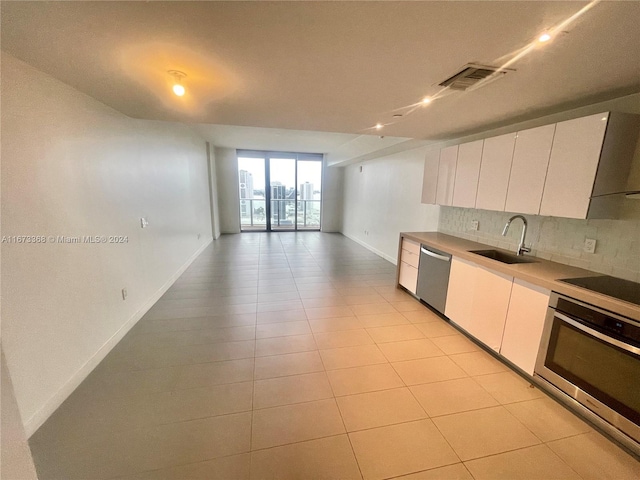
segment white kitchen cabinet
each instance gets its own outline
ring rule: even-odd
[[[500,350],[501,343],[508,309],[513,277],[478,266],[475,273],[475,282],[472,317],[471,322],[467,331],[487,346],[496,351]]]
[[[467,330],[471,321],[473,302],[473,296],[475,284],[475,277],[476,265],[468,261],[453,257],[451,265],[445,310],[445,315],[451,320],[461,327]]]
[[[550,291],[515,278],[513,284],[500,352],[503,356],[528,374],[533,375],[550,296]]]
[[[468,208],[474,208],[475,206],[484,140],[478,140],[478,141],[461,144],[458,151],[452,206]]]
[[[507,211],[535,215],[539,214],[551,151],[556,125],[552,124],[517,132],[505,209]]]
[[[513,277],[484,268],[453,256],[450,274],[445,311],[446,316],[473,336],[494,350],[499,352],[508,309]]]
[[[440,156],[440,149],[436,149],[427,152],[425,158],[423,177],[423,186],[421,203],[426,204],[436,204],[436,196],[438,179],[438,175]]]
[[[418,243],[403,237],[401,245],[398,282],[402,286],[415,295],[416,294],[417,286],[419,259],[420,246]]]
[[[456,167],[458,152],[458,145],[455,146],[449,147],[440,150],[438,174],[436,194],[436,203],[439,205],[452,206],[455,180]]]
[[[516,133],[512,133],[486,139],[484,141],[475,208],[488,210],[501,211],[505,211],[505,206],[515,142]]]
[[[540,215],[585,219],[587,215],[592,191],[600,157],[609,114],[603,113],[557,123],[556,127],[540,211]]]

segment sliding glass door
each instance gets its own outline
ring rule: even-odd
[[[297,215],[297,230],[320,230],[321,208],[322,176],[322,162],[315,160],[297,159],[297,180],[296,185],[299,187],[297,197],[298,202]]]
[[[322,155],[273,152],[238,151],[238,165],[241,231],[278,231],[319,230],[321,223]]]
[[[295,230],[296,206],[296,157],[288,158],[284,155],[280,155],[269,159],[270,211],[271,231]]]
[[[240,215],[241,231],[267,231],[267,223],[266,184],[265,170],[266,160],[264,157],[244,157],[238,156],[239,183]]]

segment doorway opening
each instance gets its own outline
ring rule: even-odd
[[[240,149],[237,153],[238,158],[239,188],[241,231],[319,231],[321,224],[321,202],[322,196],[323,154],[315,154],[248,151]]]

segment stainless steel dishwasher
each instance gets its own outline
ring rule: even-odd
[[[451,262],[451,255],[433,248],[429,246],[421,245],[417,287],[417,296],[436,310],[444,315],[447,293]]]

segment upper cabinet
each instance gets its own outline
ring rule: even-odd
[[[505,207],[516,134],[514,133],[503,135],[485,139],[484,142],[475,208],[481,209],[503,211]]]
[[[475,207],[478,184],[482,155],[484,140],[472,142],[459,145],[453,197],[453,206],[471,208]]]
[[[518,132],[516,139],[505,210],[509,212],[515,212],[529,214],[539,214],[551,151],[556,125],[552,124]]]
[[[583,219],[588,218],[616,218],[619,195],[611,195],[625,190],[640,126],[640,116],[627,114],[611,113],[604,113],[557,123],[540,212],[543,215]]]
[[[425,177],[422,202],[442,205],[582,219],[589,218],[616,218],[624,199],[640,129],[640,115],[607,112],[535,128],[441,149],[436,173],[436,153],[432,151],[425,161]]]
[[[608,118],[607,114],[599,114],[558,123],[552,149],[540,212],[541,215],[586,219],[589,202],[599,161]]]
[[[440,154],[436,195],[436,203],[440,205],[452,206],[455,180],[458,151],[458,145],[441,149]]]
[[[436,204],[436,197],[438,178],[438,173],[440,154],[439,148],[426,152],[423,177],[422,203],[429,204]]]

